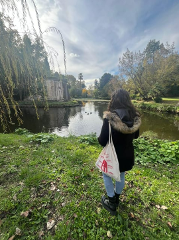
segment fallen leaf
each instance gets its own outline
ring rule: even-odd
[[[130,211],[130,215],[133,219],[134,218],[134,214],[131,212]]]
[[[109,231],[107,231],[107,234],[108,238],[112,238],[112,233]]]
[[[15,237],[15,235],[14,235],[7,240],[13,240]]]
[[[28,217],[29,213],[29,211],[24,211],[26,212],[21,212],[21,214],[19,215],[26,217]]]
[[[16,193],[13,197],[13,200],[16,201],[17,201],[17,197]]]
[[[97,213],[100,214],[101,210],[101,208],[97,208]]]
[[[63,221],[64,219],[63,215],[62,217],[61,215],[59,218],[60,221]]]
[[[18,228],[16,228],[16,233],[14,234],[18,235],[21,235],[21,230]]]
[[[162,205],[161,208],[162,209],[163,209],[165,210],[169,208],[167,207]]]
[[[154,205],[159,209],[160,209],[160,205]]]
[[[77,218],[77,214],[76,213],[73,215],[76,219]]]
[[[168,226],[172,228],[172,226],[170,222],[167,222],[167,224],[170,225]]]
[[[63,208],[66,204],[64,201],[62,204],[62,206]]]
[[[42,231],[41,230],[38,234],[38,235],[40,239],[43,235],[44,237],[44,232]]]
[[[53,184],[51,184],[50,190],[52,191],[56,190],[56,186]]]
[[[50,219],[48,223],[47,221],[47,230],[51,230],[49,229],[53,228],[54,224],[55,226],[55,221],[52,219]]]

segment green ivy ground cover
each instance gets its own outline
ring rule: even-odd
[[[95,167],[95,162],[101,150],[101,149],[94,134],[87,136],[62,138],[46,134],[37,134],[31,135],[26,131],[21,129],[15,134],[0,134],[0,239],[50,239],[56,240],[63,239],[69,240],[84,239],[126,239],[173,240],[178,239],[179,233],[179,193],[178,189],[179,183],[179,141],[174,142],[141,138],[135,141],[136,157],[137,163],[133,169],[126,174],[126,181],[125,188],[121,196],[117,217],[110,215],[102,206],[100,202],[101,197],[105,192],[101,174]]]

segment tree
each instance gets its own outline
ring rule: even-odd
[[[100,88],[99,83],[99,82],[96,78],[94,81],[94,88],[99,90],[99,86]]]
[[[143,67],[144,61],[144,54],[139,51],[138,53],[136,52],[134,53],[130,51],[127,48],[127,51],[123,54],[122,58],[119,58],[119,70],[120,74],[125,76],[128,78],[132,79],[137,89],[141,95],[141,96],[145,97],[147,93],[149,85],[148,86],[147,82],[144,82],[142,78],[144,71],[144,65]]]
[[[103,74],[103,75],[100,79],[100,90],[102,90],[105,85],[110,81],[113,76],[109,73],[107,73]]]
[[[77,81],[75,77],[72,75],[67,75],[67,80],[70,87],[74,87],[75,86]]]
[[[22,8],[23,20],[23,26],[27,27],[30,21],[33,30],[29,35],[25,35],[23,41],[13,25],[13,18],[15,14],[18,18],[20,15],[18,1],[10,0],[0,0],[0,6],[4,15],[0,12],[0,46],[1,50],[0,55],[0,122],[5,132],[10,122],[12,122],[11,115],[13,109],[16,117],[20,125],[22,122],[22,117],[19,105],[16,100],[21,99],[25,96],[29,95],[32,97],[35,109],[38,117],[37,107],[35,102],[34,95],[40,92],[46,102],[46,106],[48,105],[47,101],[44,81],[44,77],[50,74],[48,59],[47,57],[57,55],[57,53],[52,51],[47,52],[44,47],[46,45],[43,40],[43,36],[40,24],[39,16],[35,1],[31,1],[35,10],[38,29],[36,31],[34,21],[29,10],[28,0],[21,0],[20,3]],[[60,34],[64,51],[64,55],[65,75],[66,73],[66,66],[65,47],[62,35],[58,29],[51,27],[44,31],[44,32],[52,31]],[[34,42],[30,41],[32,40],[29,36],[35,38]],[[46,49],[53,49],[48,46]]]
[[[154,58],[155,52],[159,50],[161,46],[160,43],[160,41],[152,40],[151,39],[147,45],[146,50],[145,48],[144,52],[146,55],[147,60],[148,60],[152,63],[154,63]]]
[[[123,87],[125,83],[125,81],[121,79],[119,79],[119,76],[115,75],[117,76],[113,76],[107,84],[105,85],[104,90],[107,94],[109,98],[111,97],[112,93],[116,90],[120,88],[124,88]]]
[[[94,87],[92,84],[88,86],[88,90],[87,93],[89,97],[93,97]]]
[[[88,90],[84,88],[82,91],[82,97],[83,97],[87,98],[88,92]]]
[[[79,73],[78,78],[80,81],[80,88],[82,88],[81,82],[83,79],[83,74],[81,73]]]
[[[178,53],[174,52],[174,44],[170,45],[167,43],[164,47],[164,44],[160,44],[160,41],[151,40],[147,45],[146,49],[142,52],[132,52],[127,49],[127,50],[119,60],[119,70],[121,74],[127,80],[133,81],[136,89],[133,91],[138,92],[143,99],[151,98],[155,98],[161,96],[165,96],[172,85],[177,87],[178,83],[177,81],[178,77]]]

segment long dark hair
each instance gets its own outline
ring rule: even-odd
[[[118,89],[112,94],[111,99],[108,106],[108,111],[112,112],[117,109],[127,109],[129,112],[130,118],[133,119],[134,119],[135,116],[139,116],[140,115],[136,110],[134,106],[131,101],[129,94],[126,90],[122,89]]]

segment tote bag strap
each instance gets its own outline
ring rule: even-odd
[[[113,143],[112,139],[111,126],[109,121],[109,144],[112,142]]]

